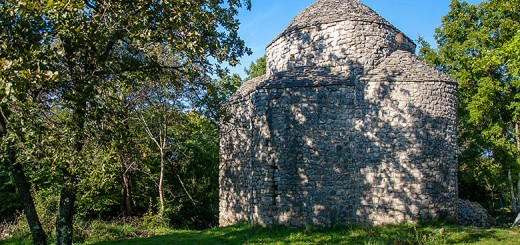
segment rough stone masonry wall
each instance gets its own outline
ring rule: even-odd
[[[246,221],[267,225],[343,224],[351,222],[373,224],[397,223],[431,218],[456,217],[457,204],[456,83],[414,56],[415,44],[389,23],[357,0],[317,0],[314,4],[300,13],[279,37],[267,47],[267,74],[245,83],[225,105],[226,113],[221,122],[220,202],[219,211],[220,225],[224,226]]]
[[[456,84],[448,82],[417,82],[374,80],[356,82],[346,77],[337,82],[313,83],[312,78],[297,82],[294,78],[267,83],[245,97],[231,102],[228,106],[232,121],[223,124],[222,146],[220,212],[220,225],[229,225],[245,219],[265,225],[275,224],[301,226],[307,223],[314,224],[346,223],[351,222],[374,224],[392,223],[444,216],[454,216],[456,208],[456,141],[455,137],[456,97]]]
[[[457,210],[457,153],[456,130],[456,97],[457,85],[452,82],[428,81],[419,82],[399,81],[378,81],[370,80],[365,82],[365,96],[369,109],[365,115],[365,120],[361,130],[369,142],[363,155],[370,164],[362,170],[364,177],[364,184],[370,189],[361,204],[366,208],[359,210],[357,214],[367,218],[369,222],[374,224],[402,222],[408,220],[423,220],[429,218],[454,218]]]
[[[330,67],[332,73],[340,73],[344,76],[351,74],[357,75],[363,73],[363,69],[368,70],[376,66],[380,60],[396,50],[415,51],[415,44],[396,29],[385,24],[356,20],[344,20],[344,21],[321,24],[301,29],[295,29],[278,37],[267,47],[266,52],[267,75],[288,70],[294,67],[314,65],[324,67]]]
[[[244,220],[250,220],[252,212],[251,194],[252,182],[252,164],[251,160],[253,132],[251,121],[253,111],[251,100],[240,100],[228,106],[229,110],[221,120],[220,135],[220,142],[219,189],[219,207],[220,223],[223,225],[234,224],[239,221]],[[247,99],[251,98],[248,95]]]

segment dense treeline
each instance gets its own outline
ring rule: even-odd
[[[474,6],[462,1],[454,0],[450,4],[451,10],[442,20],[442,26],[436,30],[437,49],[432,49],[430,45],[420,39],[420,54],[426,61],[455,78],[459,83],[459,109],[458,126],[459,148],[459,191],[461,197],[482,203],[490,210],[510,210],[514,212],[520,212],[518,199],[520,195],[520,53],[520,0],[489,0]]]

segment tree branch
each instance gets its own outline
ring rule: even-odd
[[[141,115],[142,116],[138,118],[140,119],[143,126],[145,130],[145,131],[148,135],[154,142],[158,147],[161,151],[162,149],[161,144],[157,141],[150,129],[143,116]]]
[[[7,134],[7,122],[8,120],[6,114],[5,112],[4,114],[4,110],[3,106],[0,106],[0,116],[1,114],[0,120],[0,124],[2,127],[1,134],[2,132],[2,137]]]
[[[185,192],[191,201],[194,206],[198,206],[197,205],[195,201],[189,193],[186,188],[184,184],[179,175],[180,174],[176,174],[177,178]]]
[[[102,76],[105,75],[116,75],[121,74],[125,72],[138,71],[149,71],[158,69],[161,70],[174,70],[178,72],[185,66],[173,66],[153,65],[150,65],[146,66],[128,66],[123,68],[119,70],[111,71],[98,71],[94,72],[94,75]]]
[[[108,58],[108,56],[113,48],[117,42],[117,41],[121,40],[125,31],[126,30],[120,29],[119,30],[115,30],[114,33],[111,38],[100,57],[100,62],[105,62]]]

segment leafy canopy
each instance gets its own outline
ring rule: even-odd
[[[418,40],[421,45],[420,54],[426,61],[454,77],[459,83],[459,137],[461,176],[461,191],[463,195],[474,193],[475,184],[488,193],[505,191],[503,183],[506,178],[505,173],[509,167],[520,171],[517,145],[519,132],[516,127],[520,122],[520,75],[519,71],[520,29],[520,0],[489,0],[477,5],[473,5],[456,0],[450,3],[451,10],[442,20],[442,26],[436,30],[437,50],[432,49],[423,39]]]

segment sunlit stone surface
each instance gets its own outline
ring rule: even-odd
[[[263,225],[288,225],[293,226],[356,223],[377,224],[396,223],[434,218],[455,218],[457,208],[457,164],[456,121],[457,83],[414,56],[415,45],[411,40],[372,10],[356,0],[318,0],[295,18],[285,30],[267,48],[267,75],[246,82],[225,105],[226,112],[221,119],[220,200],[220,226],[232,225],[240,221],[249,221]]]

